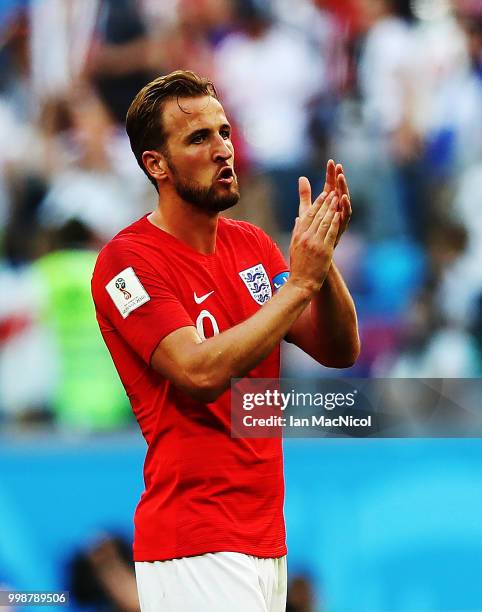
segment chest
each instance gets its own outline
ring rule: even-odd
[[[225,250],[214,255],[201,259],[184,254],[172,254],[168,261],[168,273],[171,289],[193,321],[201,337],[206,338],[230,328],[256,313],[272,295],[272,288],[267,264],[259,253],[237,253],[230,250]]]

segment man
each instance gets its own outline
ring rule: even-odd
[[[300,178],[300,215],[296,221],[290,249],[290,272],[275,244],[259,229],[247,223],[223,219],[218,213],[236,204],[239,197],[230,127],[212,84],[191,72],[177,71],[147,84],[134,99],[127,116],[127,130],[136,159],[160,195],[156,210],[119,233],[99,254],[92,285],[100,328],[122,380],[148,446],[144,472],[146,488],[135,514],[134,556],[142,611],[211,612],[277,612],[285,608],[286,578],[281,439],[233,439],[230,435],[230,380],[235,377],[278,378],[280,340],[289,339],[326,366],[349,367],[357,358],[359,346],[356,316],[352,300],[332,260],[334,246],[347,224],[351,212],[347,186],[340,167],[328,162],[326,190],[312,203],[308,179]]]

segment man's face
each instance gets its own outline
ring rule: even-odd
[[[163,123],[166,134],[166,149],[164,153],[169,169],[169,176],[179,196],[197,208],[210,213],[217,213],[235,205],[239,199],[239,189],[236,175],[233,168],[234,151],[231,139],[231,129],[219,100],[209,96],[204,97],[171,99],[166,102],[163,112]]]

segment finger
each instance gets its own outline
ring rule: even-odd
[[[312,224],[313,232],[317,232],[319,227],[332,203],[333,203],[333,199],[336,195],[336,191],[331,191],[324,199],[321,205],[318,210]]]
[[[324,240],[333,220],[334,216],[337,213],[338,199],[336,195],[331,198],[329,206],[328,206],[325,214],[320,220],[317,230],[317,236],[322,240]]]
[[[329,159],[327,163],[326,172],[326,176],[325,185],[323,191],[327,193],[335,189],[336,187],[336,167],[335,163],[333,159]]]
[[[300,200],[299,209],[299,216],[301,217],[304,215],[311,205],[311,186],[309,181],[306,177],[302,176],[299,179],[299,202]]]
[[[338,232],[335,242],[335,248],[338,243],[342,235],[348,226],[351,216],[351,207],[348,199],[346,195],[343,196],[338,208],[338,212],[340,212],[340,218]]]
[[[345,218],[349,216],[350,210],[349,200],[348,199],[346,195],[344,195],[339,198],[338,209],[337,209],[341,214],[341,224],[343,225]]]
[[[313,203],[314,204],[318,204],[319,199],[320,200],[324,201],[326,199],[330,192],[329,190],[327,191],[325,190],[319,194]]]
[[[337,176],[336,183],[337,181],[337,187],[340,192],[340,196],[344,195],[345,194],[349,199],[350,197],[349,190],[346,178],[343,172],[342,166],[340,164],[341,171]]]
[[[335,179],[336,189],[340,199],[344,193],[342,190],[342,186],[339,180],[339,178],[342,174],[342,168],[341,164],[336,164],[335,173]]]
[[[340,212],[337,211],[334,215],[331,222],[330,226],[326,234],[324,241],[325,246],[332,249],[334,248],[335,242],[338,234],[340,223]]]
[[[304,212],[300,218],[300,221],[298,225],[298,231],[302,231],[301,232],[309,230],[312,225],[313,221],[320,209],[324,203],[324,201],[320,199],[320,200],[304,209]]]
[[[350,218],[352,213],[352,210],[350,201],[347,195],[345,195],[347,194],[343,195],[340,201],[340,210],[342,213],[343,221]]]

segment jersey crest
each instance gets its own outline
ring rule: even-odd
[[[263,265],[260,263],[238,273],[249,291],[253,299],[260,305],[262,305],[272,297],[272,290],[269,278]]]

